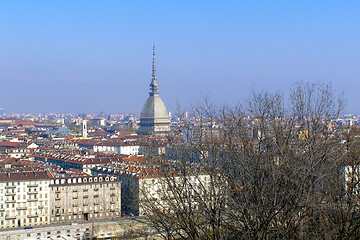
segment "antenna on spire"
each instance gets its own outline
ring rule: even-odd
[[[150,96],[159,95],[158,86],[156,78],[156,71],[155,54],[155,43],[153,46],[153,57],[152,74],[152,80],[150,86]]]
[[[155,55],[155,43],[153,46],[153,59],[152,74],[152,80],[156,80],[156,70]]]

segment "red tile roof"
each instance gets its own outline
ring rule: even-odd
[[[20,142],[12,142],[2,141],[1,143],[0,141],[0,146],[9,147],[16,147],[20,145],[22,143]]]

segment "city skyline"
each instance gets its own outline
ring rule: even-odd
[[[7,113],[41,113],[58,112],[97,113],[132,112],[139,113],[148,95],[148,89],[151,78],[152,50],[153,42],[157,47],[157,73],[160,93],[169,111],[174,112],[178,103],[186,108],[201,101],[206,97],[216,104],[241,102],[249,96],[251,91],[281,91],[286,93],[296,81],[331,83],[336,91],[345,93],[347,101],[346,113],[360,113],[358,89],[359,61],[360,50],[357,46],[360,39],[358,27],[360,23],[359,3],[354,1],[346,2],[327,1],[326,4],[307,1],[301,3],[233,1],[224,2],[210,1],[206,3],[185,1],[180,2],[110,1],[104,2],[90,1],[34,2],[10,1],[0,3],[1,14],[0,29],[0,82],[2,86],[0,97],[0,107]]]

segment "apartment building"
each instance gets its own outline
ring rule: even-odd
[[[115,219],[119,217],[121,213],[121,182],[112,176],[100,175],[96,176],[76,177],[67,177],[55,179],[51,179],[50,184],[50,210],[51,208],[50,219],[51,223],[62,223],[82,221],[106,219]]]
[[[50,172],[46,171],[30,171],[28,172],[22,172],[0,173],[0,229],[13,228],[22,228],[28,226],[36,226],[57,223],[64,223],[79,222],[91,220],[117,219],[121,213],[121,182],[112,176],[88,176],[72,177],[54,178]]]
[[[110,162],[111,161],[107,158],[103,158],[87,157],[77,156],[69,154],[49,151],[50,152],[45,152],[37,153],[33,156],[36,161],[41,161],[45,163],[55,164],[56,165],[61,167],[65,169],[77,169],[82,171],[88,174],[91,174],[91,169],[97,166],[101,166],[106,164]]]
[[[111,140],[105,140],[107,141],[99,140],[95,140],[89,139],[91,140],[81,140],[77,142],[79,147],[91,150],[95,152],[113,153],[125,155],[137,155],[139,152],[139,145],[138,143],[133,141]]]
[[[171,198],[173,198],[169,183],[169,180],[179,185],[187,183],[189,185],[183,189],[189,196],[195,189],[197,193],[190,197],[190,202],[193,200],[192,204],[196,204],[196,194],[204,194],[210,190],[210,179],[209,175],[203,174],[198,174],[186,176],[178,176],[174,169],[168,170],[172,172],[173,177],[165,176],[158,167],[145,161],[145,157],[142,161],[139,156],[138,158],[130,158],[126,159],[122,162],[116,162],[108,164],[104,167],[97,167],[91,170],[93,174],[109,174],[110,176],[114,176],[122,182],[121,186],[122,202],[122,211],[127,214],[142,215],[146,213],[146,209],[149,205],[149,203],[153,202],[167,209],[166,204],[168,204]]]
[[[29,226],[44,225],[50,223],[49,215],[50,197],[49,185],[50,183],[50,176],[48,172],[43,171],[41,172],[24,172],[4,173],[0,173],[0,228],[9,228]]]

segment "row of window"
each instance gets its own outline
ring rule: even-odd
[[[16,182],[10,181],[11,182],[6,182],[5,185],[7,187],[17,186],[26,185],[34,186],[37,185],[46,184],[47,181],[20,181]],[[0,183],[0,187],[4,186],[3,183]]]
[[[15,204],[17,208],[26,207],[37,207],[37,205],[40,209],[40,206],[43,207],[43,205],[39,205],[39,203],[44,205],[47,206],[48,202],[49,201],[30,201],[32,202],[28,202],[24,203],[25,202],[17,203],[12,203],[0,204],[0,210],[6,208],[6,209],[11,208],[15,208]],[[29,199],[32,200],[39,200],[37,199]]]
[[[76,178],[70,179],[72,178],[66,179],[61,179],[51,180],[51,184],[57,184],[74,183],[85,183],[90,182],[88,183],[95,182],[102,182],[103,180],[108,181],[112,181],[116,178],[112,177],[108,177],[108,176],[104,178],[106,179],[102,178],[104,177],[99,177],[81,178]]]
[[[6,228],[19,226],[32,225],[36,225],[47,224],[48,218],[48,217],[36,217],[34,218],[25,218],[21,219],[5,220],[1,220],[0,223],[0,227],[2,228]]]

